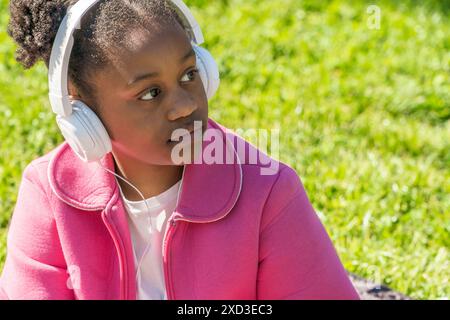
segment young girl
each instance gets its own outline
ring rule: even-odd
[[[5,299],[325,299],[358,299],[357,295],[324,228],[310,203],[299,177],[291,167],[263,154],[244,139],[208,117],[208,100],[216,90],[208,77],[212,65],[204,67],[206,52],[193,44],[192,33],[186,26],[186,9],[181,1],[146,0],[97,1],[84,15],[79,30],[75,31],[68,72],[68,87],[74,114],[100,119],[93,125],[83,119],[58,116],[58,122],[66,141],[47,154],[31,162],[24,170],[17,201],[10,223],[7,242],[7,256],[0,280],[0,296]],[[11,0],[8,34],[18,43],[17,60],[28,69],[41,59],[45,62],[51,76],[56,63],[51,58],[57,32],[66,14],[77,1]],[[237,152],[240,143],[248,153],[255,151],[278,168],[273,174],[262,174],[263,163],[250,161],[247,153]],[[215,151],[230,161],[185,161],[207,153],[209,142],[216,144]],[[104,151],[97,153],[84,149],[97,142],[104,142]],[[80,137],[82,131],[105,129],[97,136]],[[184,161],[174,161],[174,149],[181,147]],[[180,129],[186,129],[187,144],[173,133]],[[50,95],[53,111],[64,96]],[[215,139],[206,139],[207,130],[215,130]]]

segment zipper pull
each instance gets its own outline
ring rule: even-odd
[[[163,250],[162,254],[165,255],[167,243],[166,235],[167,237],[168,230],[171,225],[173,228],[176,224],[176,223],[173,218],[168,220],[168,224],[167,224],[165,232],[163,236]]]

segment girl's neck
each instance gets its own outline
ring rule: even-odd
[[[115,172],[135,186],[142,194],[145,199],[161,194],[175,184],[182,178],[183,166],[157,165],[150,165],[142,163],[127,163],[119,161],[113,156],[115,167]],[[142,198],[135,189],[121,179],[117,179],[119,183],[125,198],[131,201],[140,201]]]

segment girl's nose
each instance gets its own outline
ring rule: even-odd
[[[177,91],[176,97],[173,99],[169,106],[168,112],[167,116],[170,121],[174,121],[178,119],[178,118],[182,118],[190,116],[197,108],[196,102],[190,93],[180,87]]]

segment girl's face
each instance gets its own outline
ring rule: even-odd
[[[129,40],[132,44],[116,57],[120,63],[110,67],[97,75],[94,80],[98,92],[97,94],[100,111],[97,113],[103,123],[111,138],[114,154],[122,159],[126,158],[152,165],[172,165],[171,152],[175,144],[168,142],[174,130],[182,128],[192,131],[194,126],[194,121],[201,121],[203,134],[206,129],[208,117],[208,103],[205,91],[196,66],[196,58],[190,42],[184,30],[178,25],[167,25],[151,35],[131,34]]]

